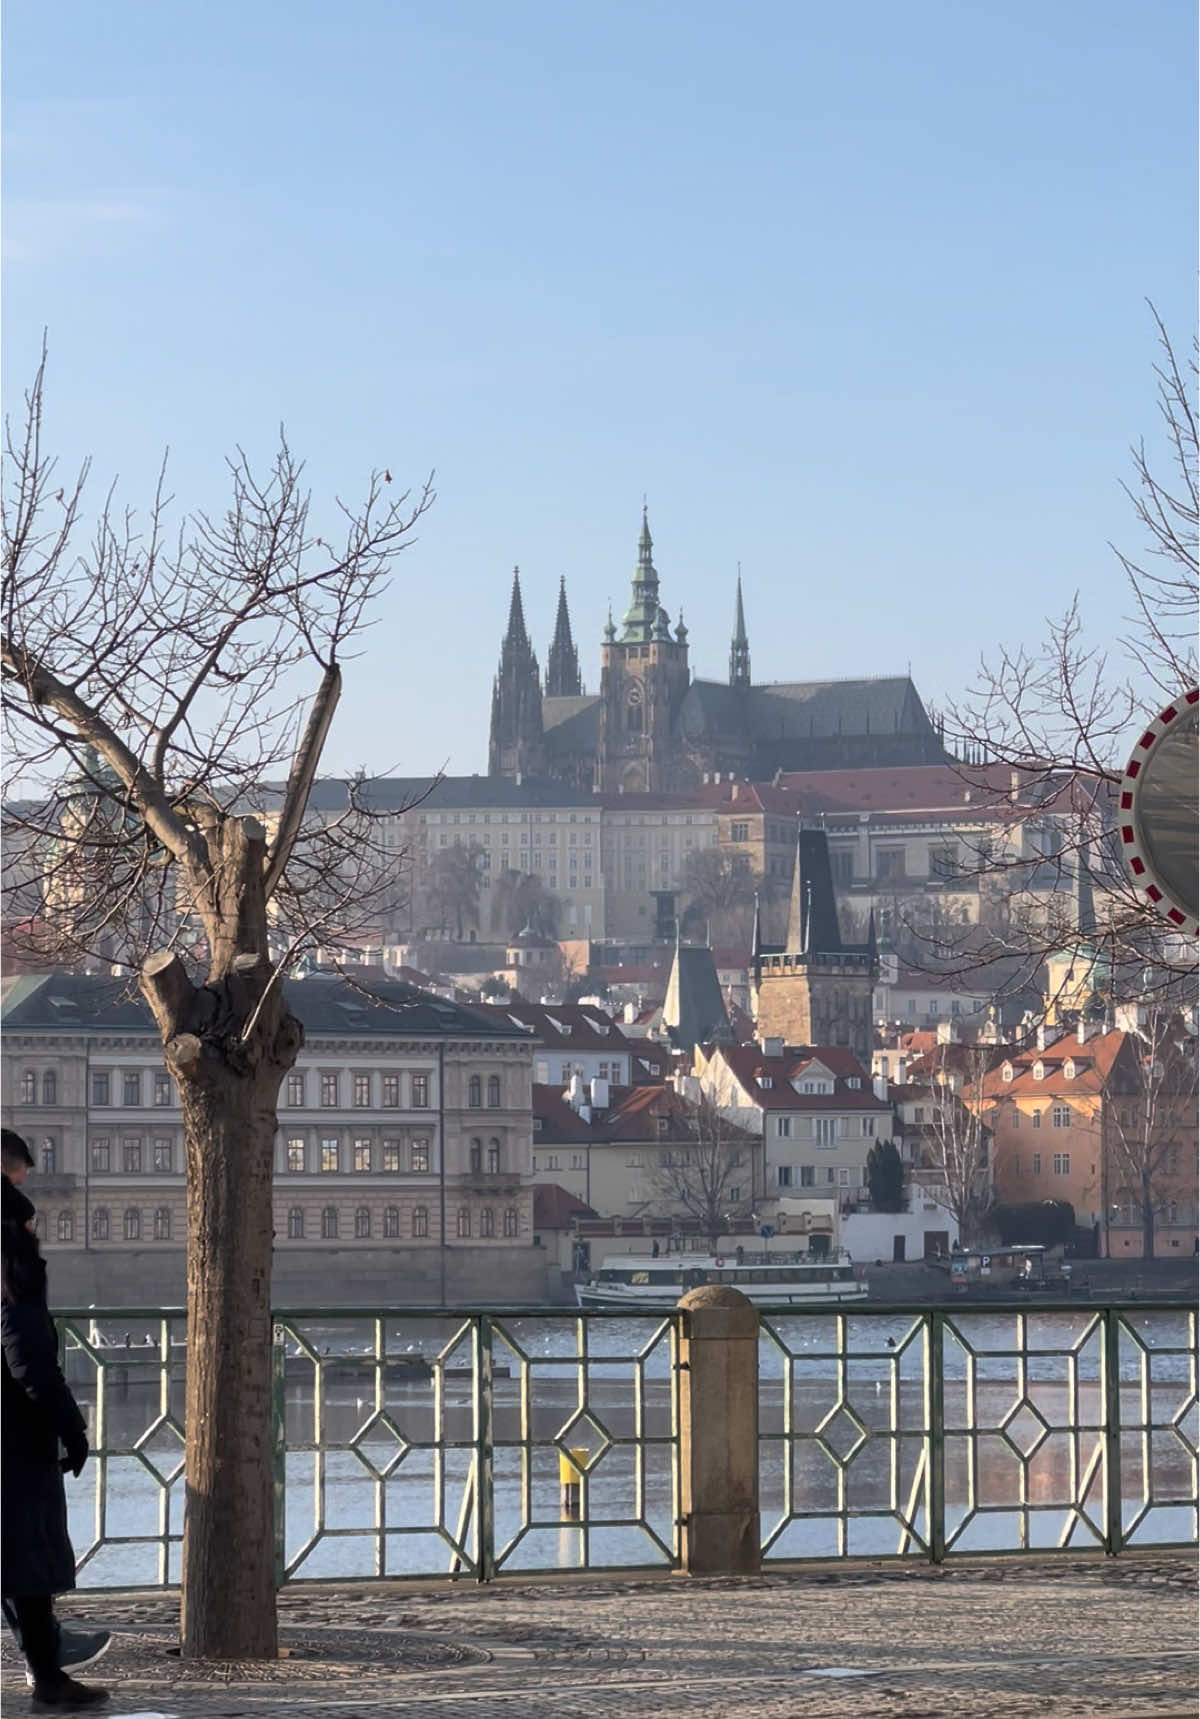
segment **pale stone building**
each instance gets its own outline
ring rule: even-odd
[[[393,981],[372,979],[360,991],[331,976],[315,975],[287,982],[288,1003],[305,1027],[306,1045],[280,1092],[275,1168],[276,1279],[299,1285],[315,1269],[323,1297],[328,1269],[318,1261],[338,1251],[338,1290],[352,1289],[359,1259],[377,1284],[435,1300],[441,1287],[503,1299],[507,1282],[515,1299],[542,1292],[532,1238],[531,1103],[533,1044],[525,1029]],[[38,1163],[30,1184],[47,1249],[79,1261],[68,1278],[61,1260],[54,1273],[60,1300],[66,1282],[87,1283],[89,1262],[101,1290],[120,1268],[102,1266],[106,1256],[173,1255],[179,1268],[186,1239],[183,1131],[177,1093],[162,1060],[155,1024],[127,983],[71,973],[13,981],[4,1000],[3,1119],[29,1141]]]

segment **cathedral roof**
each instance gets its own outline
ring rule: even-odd
[[[696,680],[683,701],[681,717],[685,732],[691,737],[748,730],[752,737],[765,740],[821,738],[840,734],[885,736],[932,732],[929,718],[909,676],[813,682],[754,685],[746,695],[725,683]]]
[[[600,700],[597,695],[584,695],[543,698],[542,713],[545,750],[548,757],[585,752],[594,753],[599,743]]]

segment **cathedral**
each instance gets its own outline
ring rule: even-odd
[[[714,772],[729,772],[742,779],[769,780],[778,772],[940,763],[947,757],[941,739],[909,677],[753,684],[741,581],[738,577],[727,681],[696,680],[690,671],[688,633],[681,614],[674,628],[662,603],[645,507],[628,607],[618,628],[610,614],[600,648],[599,692],[585,693],[571,627],[564,579],[560,584],[557,616],[544,679],[525,622],[518,569],[514,569],[510,611],[493,690],[488,775],[514,779],[550,777],[602,793],[682,793]]]

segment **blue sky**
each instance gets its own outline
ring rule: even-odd
[[[50,438],[71,463],[87,451],[132,501],[147,498],[164,443],[181,502],[212,506],[233,443],[265,456],[281,420],[309,467],[318,526],[336,492],[354,497],[375,465],[413,483],[436,467],[438,494],[350,678],[326,762],[411,772],[485,769],[489,694],[515,561],[543,665],[559,576],[565,572],[585,676],[594,687],[606,605],[624,607],[645,491],[666,607],[687,613],[697,674],[725,676],[737,562],[742,563],[756,680],[911,672],[929,704],[952,697],[995,641],[1032,643],[1078,587],[1094,639],[1115,638],[1126,606],[1109,541],[1137,547],[1125,497],[1129,442],[1154,430],[1152,298],[1183,345],[1195,322],[1195,24],[1192,0],[1011,0],[1000,8],[949,0],[709,4],[355,0],[187,6],[10,0],[5,16],[5,390],[10,410],[50,328]]]

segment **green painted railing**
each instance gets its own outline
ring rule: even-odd
[[[962,1553],[1197,1543],[1197,1331],[1194,1305],[918,1307],[872,1304],[859,1308],[763,1309],[759,1327],[759,1485],[764,1559],[883,1557],[941,1559]],[[550,1309],[467,1311],[306,1308],[276,1314],[273,1355],[273,1430],[278,1580],[460,1575],[480,1580],[532,1570],[680,1567],[680,1401],[690,1382],[678,1362],[683,1313]],[[181,1310],[85,1310],[58,1314],[68,1378],[91,1412],[94,1459],[67,1490],[82,1585],[164,1585],[178,1580],[183,1500],[184,1319]]]

